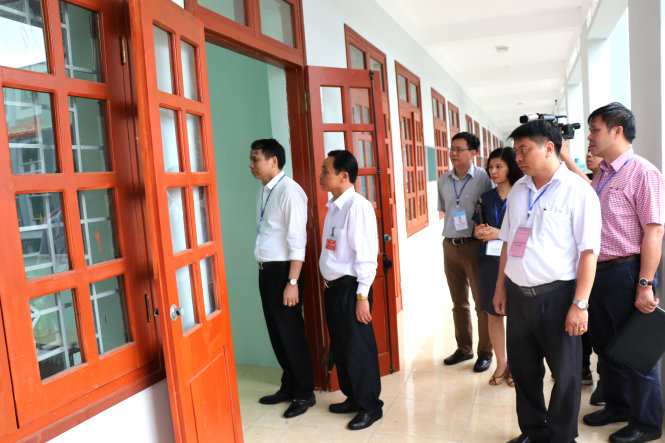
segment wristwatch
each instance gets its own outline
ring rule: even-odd
[[[296,286],[298,282],[298,280],[294,278],[292,278],[288,280],[288,283],[293,286]]]
[[[653,281],[650,281],[645,278],[640,278],[638,282],[641,287],[653,286]]]
[[[577,299],[573,299],[573,303],[580,309],[584,310],[588,309],[589,305],[590,304],[586,301]]]
[[[357,294],[357,300],[368,300],[368,296],[364,296],[361,294]]]

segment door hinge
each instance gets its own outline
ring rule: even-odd
[[[123,65],[127,64],[127,59],[126,40],[124,36],[120,37],[121,63]]]
[[[148,293],[147,292],[144,296],[145,298],[145,302],[147,315],[147,319],[148,323],[152,322],[153,318],[153,311],[152,309],[150,297]]]
[[[310,110],[310,95],[309,91],[306,91],[304,94],[303,106],[304,112],[309,112]]]

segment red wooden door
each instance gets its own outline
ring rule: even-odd
[[[169,0],[131,0],[130,11],[143,167],[144,171],[152,256],[160,313],[159,317],[175,433],[177,441],[217,442],[242,440],[241,426],[224,269],[214,161],[203,24],[190,13]]]
[[[317,187],[313,198],[318,234],[315,240],[319,251],[328,195],[318,186],[318,176],[321,165],[330,150],[345,149],[355,154],[359,164],[359,174],[355,185],[357,190],[372,203],[376,210],[379,238],[382,234],[381,224],[387,236],[380,239],[377,275],[374,282],[373,324],[378,347],[380,368],[382,376],[399,367],[396,314],[396,301],[397,285],[394,268],[389,268],[384,276],[382,250],[392,262],[394,252],[392,246],[389,183],[384,171],[380,181],[377,172],[387,164],[386,149],[378,149],[378,159],[376,155],[375,140],[383,141],[385,128],[382,116],[381,89],[377,74],[374,80],[375,94],[372,102],[370,71],[308,66],[307,73],[311,105],[310,121],[312,144],[312,171]],[[338,387],[335,377],[331,383],[332,390]],[[374,115],[378,116],[375,130]]]

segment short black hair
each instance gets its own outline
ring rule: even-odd
[[[562,144],[562,137],[561,132],[556,123],[540,119],[529,121],[519,126],[514,130],[512,132],[509,137],[514,140],[525,137],[542,146],[549,141],[553,142],[556,155],[559,156]]]
[[[636,124],[634,114],[622,104],[618,102],[613,102],[595,110],[590,114],[587,122],[590,124],[595,117],[600,117],[610,131],[613,127],[621,126],[623,129],[623,135],[630,144],[636,138]]]
[[[278,165],[280,171],[284,167],[286,160],[285,152],[284,148],[276,139],[271,138],[269,139],[263,139],[255,140],[251,145],[251,150],[261,150],[265,158],[269,159],[273,157],[277,157]]]
[[[345,150],[333,150],[328,153],[328,157],[333,157],[333,164],[336,174],[343,172],[347,172],[349,176],[349,180],[351,183],[355,183],[358,172],[358,163],[353,154]]]
[[[491,152],[487,160],[486,170],[489,176],[489,164],[492,159],[498,158],[504,161],[508,167],[508,179],[511,185],[511,186],[524,175],[516,161],[516,151],[511,147],[502,147],[496,149]]]
[[[457,139],[461,139],[465,140],[469,149],[478,151],[480,147],[480,141],[478,137],[471,133],[467,132],[460,132],[452,137],[451,142]]]

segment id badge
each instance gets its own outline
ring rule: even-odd
[[[329,250],[335,251],[336,249],[336,240],[332,238],[327,238],[325,248]]]
[[[454,213],[454,221],[455,229],[458,231],[469,229],[468,228],[466,213],[463,209],[459,211]]]
[[[520,226],[518,228],[509,253],[510,256],[520,258],[524,257],[524,255],[528,240],[532,232],[532,228],[525,226]]]
[[[486,247],[486,255],[491,256],[500,256],[502,250],[503,242],[504,241],[496,239],[498,240],[491,240],[487,242]]]

